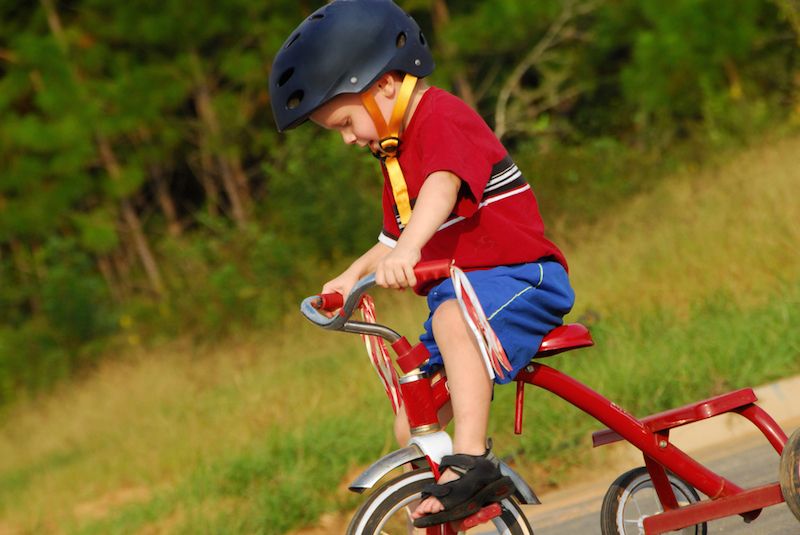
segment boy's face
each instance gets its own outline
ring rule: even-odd
[[[368,147],[374,152],[378,151],[379,135],[372,119],[364,105],[359,94],[344,94],[336,97],[312,113],[310,117],[312,121],[326,129],[338,131],[346,144],[353,144],[363,147]],[[395,99],[395,93],[394,80],[390,80],[386,77],[367,90],[372,91],[376,102],[384,117],[387,122],[393,110]]]
[[[373,143],[377,144],[378,132],[367,110],[361,102],[361,96],[354,94],[338,96],[311,114],[311,120],[324,128],[338,131],[342,136],[342,140],[349,145],[355,145],[372,148]]]
[[[378,134],[373,121],[363,104],[358,94],[344,94],[333,99],[315,111],[310,117],[312,121],[327,129],[338,131],[346,144],[354,144],[364,148],[368,146],[372,149],[377,147]]]

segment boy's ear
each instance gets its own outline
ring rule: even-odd
[[[398,80],[394,73],[389,72],[384,74],[377,80],[373,86],[373,89],[376,94],[380,94],[388,99],[393,99],[398,89],[399,89]]]

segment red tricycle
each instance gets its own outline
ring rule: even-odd
[[[592,434],[595,447],[624,439],[642,452],[645,466],[624,473],[608,489],[601,508],[601,530],[603,534],[641,534],[654,535],[676,530],[696,534],[706,534],[708,521],[738,514],[748,523],[757,518],[763,508],[785,502],[800,521],[800,429],[788,438],[777,422],[758,406],[752,388],[742,389],[640,419],[574,379],[540,362],[555,354],[593,345],[590,333],[583,325],[573,323],[557,327],[545,337],[529,365],[517,374],[515,433],[521,433],[525,384],[531,384],[554,393],[608,427]],[[356,308],[363,305],[367,290],[375,284],[374,274],[361,279],[346,298],[335,293],[306,297],[301,306],[302,313],[319,327],[383,339],[392,345],[401,374],[398,378],[391,361],[379,371],[386,382],[388,374],[394,376],[399,398],[405,407],[412,436],[408,446],[388,454],[366,469],[349,487],[359,494],[377,486],[353,517],[346,532],[353,535],[411,533],[408,508],[419,499],[423,487],[439,477],[438,462],[452,451],[451,437],[441,429],[436,413],[449,399],[446,376],[441,372],[430,374],[419,370],[429,356],[423,344],[412,345],[394,330],[374,322],[374,316],[360,322],[350,318]],[[733,411],[750,421],[766,438],[780,457],[778,482],[745,490],[695,461],[670,441],[670,429]],[[501,472],[511,478],[516,488],[513,496],[487,506],[461,521],[427,528],[426,534],[456,534],[480,525],[481,533],[533,534],[520,505],[540,503],[532,488],[511,468],[501,461]],[[450,261],[419,263],[414,271],[419,283],[430,282],[450,277],[454,268]],[[658,496],[647,509],[636,497],[641,494]],[[403,466],[406,470],[385,482],[390,473]],[[319,310],[340,311],[330,317]],[[697,490],[709,498],[701,501]]]

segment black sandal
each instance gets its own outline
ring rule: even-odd
[[[432,496],[438,499],[444,508],[441,512],[429,514],[414,520],[414,527],[422,528],[453,521],[460,520],[478,512],[484,506],[504,499],[513,494],[515,488],[511,479],[501,474],[498,462],[488,447],[485,453],[477,456],[464,454],[459,454],[444,456],[439,466],[441,472],[448,468],[460,474],[460,478],[444,484],[429,484],[423,489],[422,499]]]

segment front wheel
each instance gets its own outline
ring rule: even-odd
[[[601,508],[601,531],[603,535],[644,535],[643,522],[645,518],[659,513],[663,511],[649,474],[643,466],[624,473],[613,482],[606,493]],[[679,506],[683,506],[701,501],[695,489],[673,474],[668,473],[668,477]],[[681,530],[681,535],[706,535],[707,527],[705,522]]]
[[[780,461],[779,478],[781,490],[786,503],[789,508],[798,520],[800,520],[800,429],[797,429],[790,437],[784,446]]]
[[[420,498],[423,487],[435,481],[433,475],[428,469],[418,469],[401,475],[383,485],[373,492],[368,499],[356,512],[347,529],[347,535],[406,535],[414,533],[408,510],[409,505],[415,504]],[[517,501],[511,497],[500,502],[502,514],[476,529],[482,534],[491,534],[532,535],[533,531],[527,521]],[[421,534],[424,530],[418,530]]]

